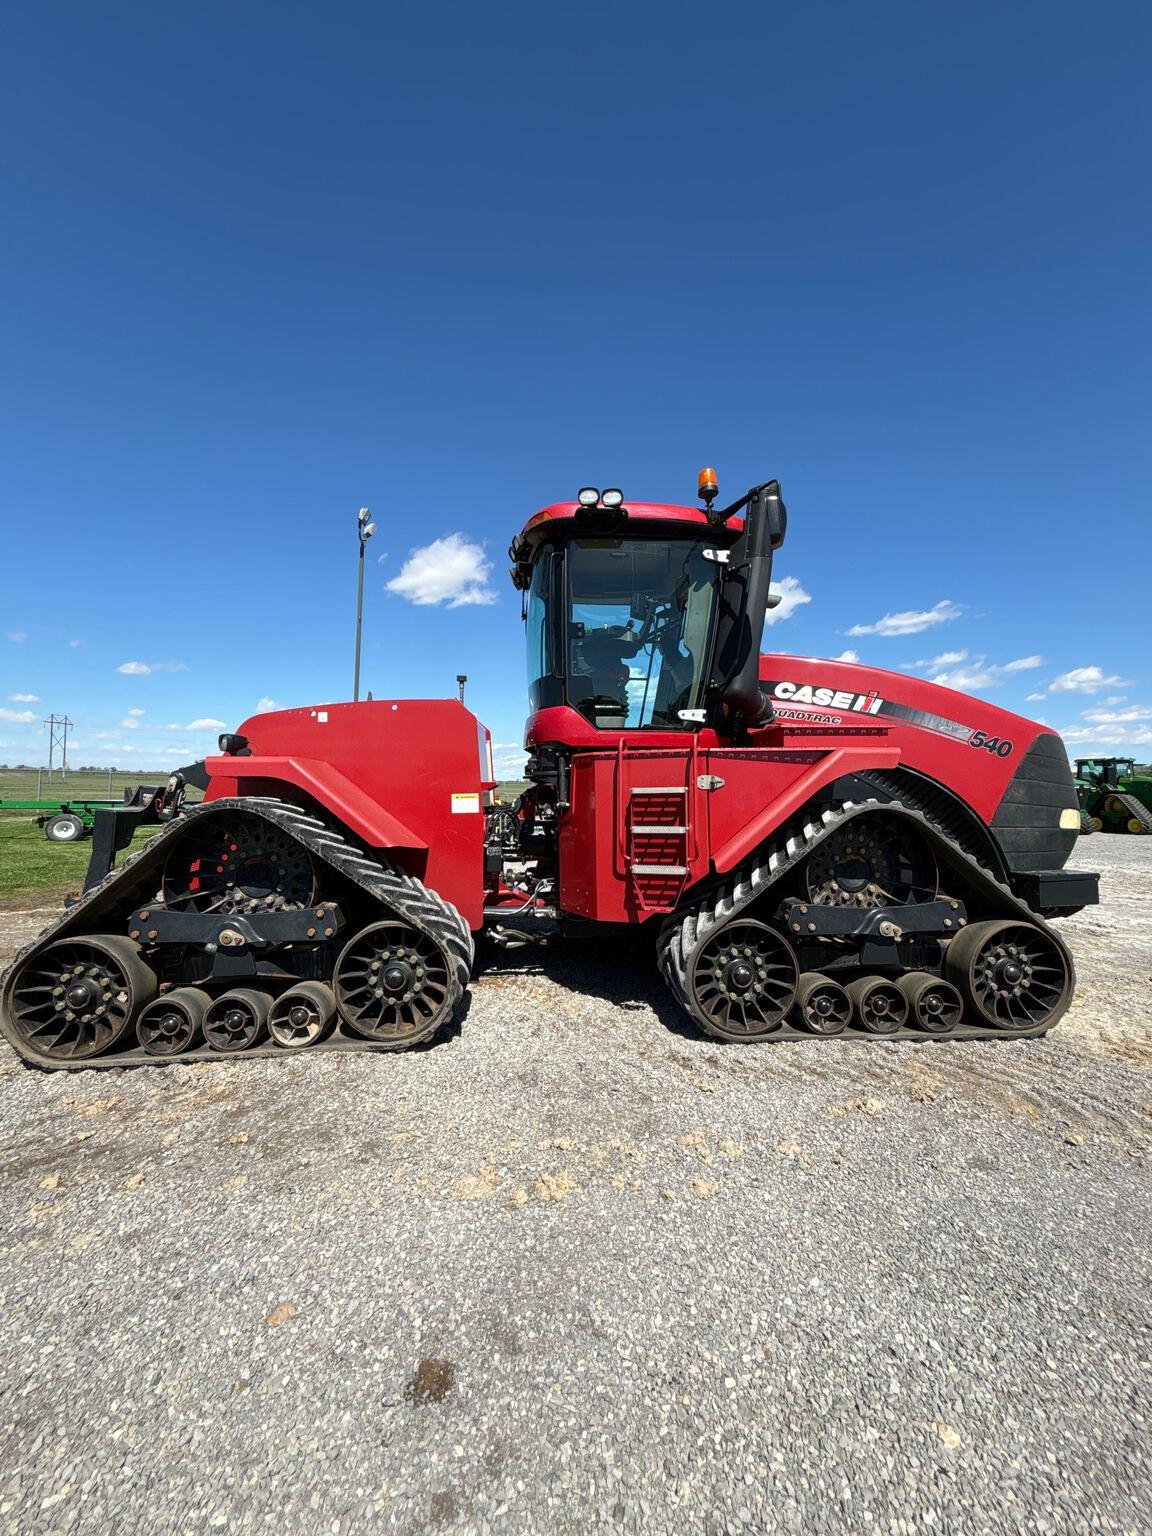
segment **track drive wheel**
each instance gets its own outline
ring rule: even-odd
[[[172,910],[190,910],[221,915],[300,910],[313,904],[317,893],[316,869],[311,853],[286,830],[258,816],[233,814],[197,818],[174,844],[164,867],[163,890],[165,905]]]
[[[852,1003],[845,989],[833,979],[819,972],[805,972],[800,978],[793,1012],[796,1020],[812,1033],[825,1036],[832,1036],[842,1033],[849,1023],[852,1015]]]
[[[452,1015],[455,998],[453,961],[440,944],[402,919],[389,919],[369,925],[352,938],[341,953],[333,974],[333,988],[340,1017],[352,1032],[381,1046],[402,1049],[428,1037]]]
[[[926,972],[909,972],[899,978],[897,984],[906,999],[910,1014],[910,1023],[931,1034],[947,1034],[962,1021],[964,1006],[960,992],[952,984]]]
[[[935,859],[927,841],[905,819],[881,813],[859,817],[839,828],[814,849],[804,869],[808,899],[816,904],[860,908],[931,901],[937,893],[937,871]]]
[[[1071,998],[1072,980],[1070,968],[1057,942],[1043,930],[1027,922],[1006,920],[979,922],[968,926],[950,942],[943,965],[947,976],[985,1023],[1009,1032],[1052,1026],[1064,1012]]]
[[[137,944],[119,935],[87,935],[58,940],[32,955],[15,971],[9,984],[9,1012],[12,1027],[31,1053],[58,1062],[74,1062],[93,1058],[116,1044],[128,1031],[139,1008],[155,995],[157,978],[142,959]]]
[[[899,986],[885,978],[876,976],[865,976],[849,983],[846,990],[852,1001],[855,1022],[868,1033],[879,1035],[890,1035],[898,1033],[908,1021],[908,1003]]]
[[[688,978],[688,992],[692,1014],[710,1034],[736,1041],[751,1041],[765,1036],[777,1029],[795,1000],[800,975],[795,954],[786,938],[757,920],[739,918],[710,934],[693,957]]]
[[[149,1056],[166,1057],[178,1055],[199,1045],[203,1038],[203,1019],[212,999],[208,993],[196,987],[179,987],[154,1000],[141,1011],[137,1023],[137,1040]]]

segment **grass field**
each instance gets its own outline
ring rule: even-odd
[[[0,805],[0,900],[81,888],[92,845],[90,838],[74,844],[50,843],[28,813],[4,813]],[[92,787],[76,788],[76,781],[100,776],[75,774],[64,787],[57,780],[52,788],[62,790],[59,799],[104,796]],[[7,781],[17,775],[0,772],[0,801],[9,798],[32,798],[35,793],[35,775],[29,792],[21,787],[13,790]],[[526,786],[525,782],[508,782],[499,784],[497,795],[502,802],[511,802]],[[132,845],[134,849],[159,829],[154,826],[140,829]],[[156,781],[144,775],[119,775],[126,784]],[[106,793],[107,773],[102,776]],[[46,784],[43,798],[49,797]],[[114,787],[114,794],[123,792]]]
[[[50,843],[32,819],[0,815],[0,899],[81,889],[92,846],[90,838],[74,844]],[[160,829],[155,826],[140,829],[131,847],[135,848]]]

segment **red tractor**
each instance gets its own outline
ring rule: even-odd
[[[203,803],[184,809],[116,871],[113,857],[133,831],[132,808],[101,811],[86,894],[19,955],[3,981],[0,1027],[26,1062],[66,1068],[258,1050],[403,1048],[428,1038],[451,1018],[469,981],[477,932],[499,943],[638,930],[653,937],[656,962],[674,996],[702,1030],[732,1042],[837,1036],[1036,1036],[1053,1026],[1071,1001],[1074,968],[1067,947],[1047,921],[1097,900],[1097,876],[1063,869],[1080,827],[1077,795],[1060,737],[1025,718],[921,680],[841,661],[759,654],[773,555],[785,537],[786,511],[775,481],[718,510],[714,474],[701,475],[703,508],[624,502],[620,492],[588,490],[531,518],[511,546],[513,584],[524,594],[531,712],[526,731],[529,787],[513,817],[495,804],[489,733],[458,700],[346,702],[259,714],[220,740]]]

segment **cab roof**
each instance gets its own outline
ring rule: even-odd
[[[707,526],[708,521],[703,509],[684,505],[626,501],[625,506],[629,521],[638,520],[646,522],[661,521]],[[526,524],[523,531],[524,535],[546,523],[552,523],[573,519],[580,508],[578,502],[564,502],[550,505],[537,512]]]
[[[743,526],[743,517],[735,517],[723,525],[711,524],[703,508],[674,504],[652,503],[626,500],[618,524],[612,525],[611,532],[627,538],[629,531],[650,536],[666,530],[670,533],[708,533],[719,545],[727,545],[738,536]],[[548,505],[532,516],[512,544],[509,553],[513,561],[512,579],[517,588],[529,585],[532,564],[541,545],[549,539],[567,537],[576,532],[586,532],[591,536],[606,533],[608,528],[589,525],[585,530],[577,526],[577,514],[590,512],[577,502],[570,501]],[[604,518],[608,517],[607,509],[595,509]]]

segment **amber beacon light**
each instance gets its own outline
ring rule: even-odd
[[[710,511],[714,500],[719,492],[715,468],[707,467],[700,470],[698,478],[698,496]]]

